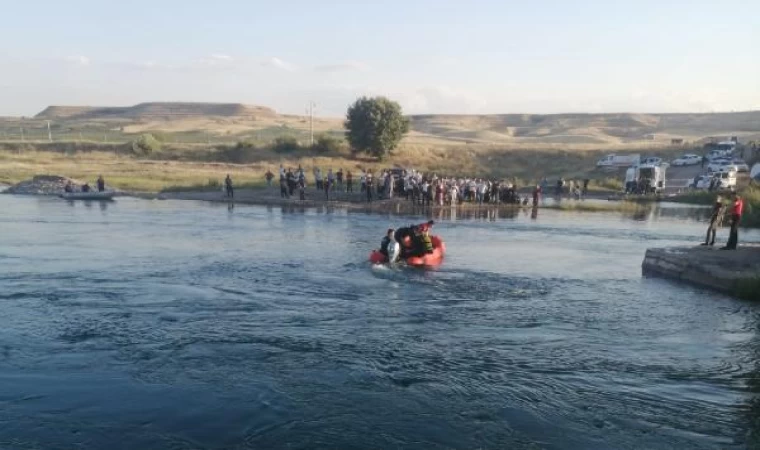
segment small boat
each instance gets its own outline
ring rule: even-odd
[[[95,191],[91,191],[89,192],[65,192],[59,195],[61,198],[69,200],[102,200],[100,201],[112,200],[117,193],[113,191],[105,191],[101,192]]]
[[[422,256],[415,256],[404,259],[408,265],[420,267],[436,267],[442,263],[445,253],[445,243],[437,236],[431,236],[431,241],[433,245],[433,252]],[[370,253],[369,260],[374,264],[382,264],[388,262],[386,256],[378,250],[374,250]],[[407,242],[405,246],[409,246],[410,242]]]

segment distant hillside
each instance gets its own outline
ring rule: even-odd
[[[166,118],[166,119],[192,117],[240,117],[263,116],[276,116],[277,114],[274,110],[266,107],[246,105],[235,103],[226,104],[222,103],[210,103],[157,102],[153,103],[143,103],[129,107],[93,107],[61,106],[49,106],[34,117],[40,119],[86,119],[90,120],[109,119],[133,119]]]
[[[535,115],[531,114],[477,115],[410,115],[411,131],[402,143],[431,148],[467,144],[521,148],[611,149],[670,146],[673,140],[689,145],[701,143],[709,139],[720,140],[736,135],[741,142],[760,141],[760,111],[726,113],[641,114],[633,113]],[[312,125],[308,117],[278,114],[271,108],[233,103],[159,103],[151,102],[128,107],[96,107],[50,106],[36,116],[37,121],[14,118],[0,119],[0,138],[8,141],[49,140],[47,121],[52,121],[52,139],[129,141],[138,133],[159,133],[170,141],[188,143],[234,143],[244,140],[264,143],[282,136],[292,136],[305,142],[310,139]],[[339,117],[314,117],[313,134],[331,133],[339,136],[343,131],[343,119]]]
[[[734,135],[753,136],[760,135],[760,111],[731,113],[638,114],[629,113],[611,114],[569,114],[535,115],[518,114],[498,115],[419,115],[410,117],[414,131],[445,139],[479,142],[530,141],[534,140],[575,143],[616,143],[633,140],[681,138],[700,139],[712,136],[724,136]]]

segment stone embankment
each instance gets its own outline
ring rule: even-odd
[[[58,195],[64,192],[65,185],[70,182],[74,185],[75,191],[78,191],[84,183],[82,181],[60,176],[50,175],[39,175],[30,180],[23,181],[2,191],[7,194],[32,195]],[[90,187],[96,188],[95,184],[91,182]],[[107,185],[105,190],[112,190]]]
[[[721,251],[711,247],[681,247],[648,249],[642,264],[642,273],[646,276],[659,276],[708,288],[734,296],[754,300],[760,300],[760,245],[750,245],[740,246],[737,250],[727,251]]]

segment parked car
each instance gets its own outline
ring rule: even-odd
[[[733,161],[729,158],[720,158],[712,161],[708,164],[707,168],[708,172],[717,172],[729,170],[730,167],[733,166]],[[735,166],[733,170],[736,170]]]
[[[599,167],[627,167],[633,165],[638,164],[640,160],[640,155],[638,154],[620,155],[610,154],[597,161],[596,166]]]
[[[656,157],[646,157],[641,159],[640,165],[643,166],[647,165],[656,166],[661,166],[663,162],[662,158]]]
[[[714,149],[709,152],[706,156],[710,161],[721,158],[726,158],[726,157],[730,158],[732,154],[733,153],[727,150],[722,150]]]
[[[707,189],[709,188],[712,177],[708,175],[699,175],[692,180],[689,186],[690,188],[699,189]]]
[[[672,161],[672,166],[679,166],[696,165],[701,163],[702,157],[698,155],[694,154],[686,154]]]
[[[736,171],[726,171],[715,174],[716,182],[717,180],[715,187],[719,189],[735,189],[737,181],[736,175],[737,175]]]

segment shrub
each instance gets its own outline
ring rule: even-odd
[[[343,144],[342,140],[328,135],[320,135],[317,139],[312,148],[312,150],[318,153],[337,153],[343,148]]]
[[[227,146],[221,147],[215,152],[211,154],[212,160],[216,161],[234,163],[240,164],[249,162],[253,160],[253,155],[258,149],[251,141],[241,141],[232,147]]]
[[[273,151],[280,153],[286,153],[293,152],[300,149],[300,146],[296,138],[291,136],[286,136],[282,137],[278,137],[273,141],[272,146]]]
[[[135,155],[142,156],[149,156],[152,154],[161,150],[161,143],[151,134],[142,134],[139,138],[131,143],[132,151]]]

